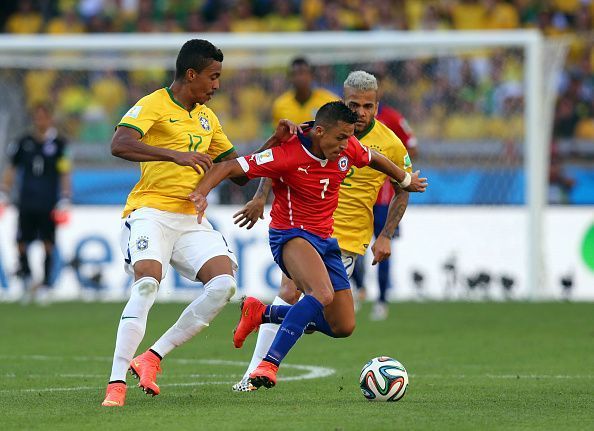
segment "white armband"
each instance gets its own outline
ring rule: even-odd
[[[410,185],[412,181],[412,177],[410,173],[406,172],[405,173],[405,177],[402,182],[397,182],[400,188],[404,189]]]

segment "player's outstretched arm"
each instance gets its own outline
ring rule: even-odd
[[[263,151],[269,148],[280,145],[282,142],[286,141],[294,135],[296,135],[298,132],[303,133],[301,126],[296,124],[291,121],[287,119],[281,119],[278,124],[273,135],[258,149],[253,153],[258,153]]]
[[[245,174],[245,173],[238,161],[234,159],[215,164],[203,177],[194,191],[189,195],[189,199],[193,202],[198,216],[198,222],[201,223],[203,214],[208,204],[206,198],[210,191],[226,178],[237,177]]]
[[[395,193],[389,205],[386,221],[380,234],[372,246],[373,258],[372,266],[385,260],[391,256],[391,241],[408,205],[409,197],[409,193],[401,188],[396,184],[392,183]]]
[[[384,173],[397,181],[401,188],[410,192],[424,192],[428,185],[427,178],[419,178],[420,171],[417,171],[411,174],[401,169],[390,160],[376,151],[371,150],[371,161],[369,166],[374,169]]]
[[[206,172],[212,165],[212,160],[208,155],[197,152],[181,152],[164,148],[148,145],[140,141],[141,136],[139,132],[129,127],[119,126],[113,136],[111,146],[112,155],[131,161],[139,162],[156,161],[170,161],[182,166],[190,166],[198,173]]]

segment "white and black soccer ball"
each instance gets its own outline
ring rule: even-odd
[[[408,375],[404,366],[398,361],[392,358],[385,356],[381,356],[372,359],[363,366],[359,379],[361,391],[366,398],[371,401],[383,401],[394,402],[403,398],[408,386]]]

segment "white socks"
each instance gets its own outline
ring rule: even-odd
[[[151,277],[143,277],[132,284],[130,298],[125,307],[122,314],[117,333],[116,342],[111,374],[110,381],[118,380],[122,381],[126,381],[126,373],[145,332],[148,313],[156,298],[159,286],[159,282],[155,279]]]
[[[255,348],[251,361],[243,377],[244,378],[249,377],[249,375],[260,363],[267,354],[281,325],[270,323],[265,323],[260,325]],[[291,305],[278,296],[277,295],[271,305]]]
[[[229,301],[236,291],[237,285],[233,276],[224,274],[215,277],[208,282],[204,287],[204,292],[185,309],[175,324],[165,332],[161,338],[150,348],[163,357],[176,347],[182,344],[203,330],[216,316]]]

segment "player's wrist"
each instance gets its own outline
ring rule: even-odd
[[[386,238],[390,240],[393,239],[394,235],[394,233],[390,233],[386,231],[382,231],[380,234],[380,237],[382,237]]]
[[[412,180],[412,176],[410,173],[406,172],[405,173],[405,177],[403,180],[399,182],[397,180],[397,184],[398,184],[400,188],[404,189],[408,187],[411,184]]]

